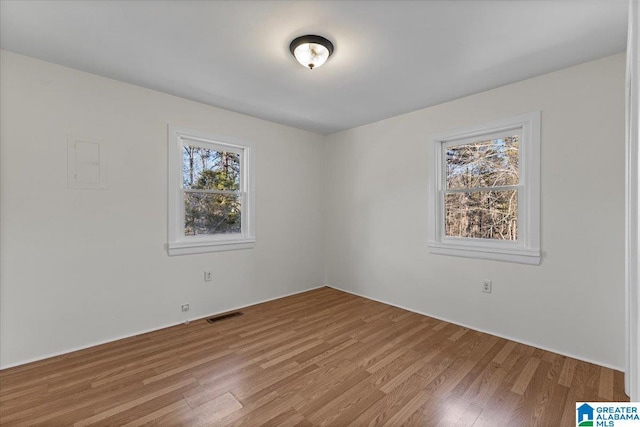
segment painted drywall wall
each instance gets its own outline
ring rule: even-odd
[[[0,366],[5,367],[185,321],[180,305],[190,303],[188,318],[196,318],[323,285],[321,175],[321,136],[78,71],[3,51],[0,58],[0,143],[1,172],[0,307]],[[196,255],[169,257],[164,247],[167,241],[167,124],[249,140],[255,144],[257,195],[257,240],[254,249]],[[67,189],[67,134],[81,135],[101,140],[108,175],[106,190]],[[213,282],[203,282],[203,271],[213,271]]]
[[[190,319],[316,287],[323,283],[499,335],[620,369],[623,365],[624,123],[624,56],[615,56],[326,137],[324,137],[3,51],[0,52],[0,367],[10,366],[184,321],[179,305],[191,304]],[[542,110],[542,265],[532,266],[431,255],[426,245],[428,134],[534,110]],[[254,141],[257,154],[257,245],[251,250],[176,257],[166,256],[166,129],[167,123]],[[73,190],[66,187],[66,143],[68,133],[102,139],[108,174],[106,190]],[[482,280],[493,280],[493,294],[479,292]],[[215,272],[212,283],[202,281],[205,269]]]
[[[330,285],[416,311],[621,370],[624,365],[624,55],[617,55],[329,136],[325,144],[326,281]],[[537,110],[542,110],[541,172],[542,264],[537,266],[461,258],[430,254],[427,245],[427,187],[430,134]],[[493,294],[481,293],[482,280],[493,280]]]

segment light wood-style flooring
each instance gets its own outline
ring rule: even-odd
[[[0,424],[10,426],[107,425],[120,426],[158,425],[337,426],[398,425],[484,427],[575,426],[575,401],[626,401],[622,373],[472,330],[328,288],[323,288],[243,309],[244,315],[213,324],[200,320],[10,369],[0,371]]]

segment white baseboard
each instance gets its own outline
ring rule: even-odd
[[[582,361],[619,371],[624,372],[624,368],[613,366],[603,362],[595,361],[585,357],[579,356],[554,349],[538,344],[533,343],[517,338],[512,337],[493,331],[483,329],[470,325],[448,319],[440,316],[436,316],[431,314],[379,299],[373,298],[369,296],[345,289],[332,285],[327,284],[324,286],[331,288],[354,295],[409,311],[422,315],[450,323],[466,328],[498,337],[547,351]]]
[[[95,342],[82,346],[72,348],[59,352],[46,354],[40,357],[33,358],[10,364],[0,365],[0,370],[3,370],[60,356],[116,341],[156,331],[186,323],[184,321],[174,323],[166,324],[162,326],[155,328],[140,331],[125,335],[120,336],[110,339]],[[325,285],[321,285],[303,290],[266,299],[257,301],[250,304],[230,308],[201,317],[187,320],[190,322],[215,316],[219,314],[237,310],[275,300],[325,287]]]

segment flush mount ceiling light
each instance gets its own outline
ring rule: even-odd
[[[316,68],[324,64],[329,57],[333,52],[333,45],[330,41],[323,37],[315,35],[307,35],[298,37],[291,42],[290,47],[291,52],[300,64],[310,69]]]

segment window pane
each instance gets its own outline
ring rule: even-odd
[[[517,190],[506,190],[504,191],[485,191],[445,194],[445,236],[452,237],[476,238],[517,241],[518,211],[517,203],[518,199]]]
[[[517,185],[519,181],[518,177],[519,171],[519,138],[517,134],[513,136],[448,147],[446,149],[446,173],[447,189],[458,189]]]
[[[186,189],[198,189],[225,190],[236,191],[240,189],[240,155],[236,153],[219,151],[196,146],[191,146],[185,145],[183,148],[183,187]]]
[[[241,233],[241,195],[229,195],[205,193],[185,193],[185,235],[204,235],[234,233]]]

